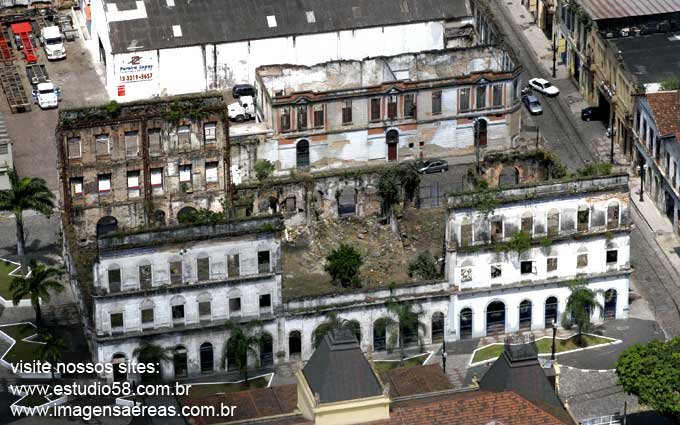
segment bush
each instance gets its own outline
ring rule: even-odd
[[[270,176],[274,172],[275,168],[274,164],[270,161],[265,159],[262,159],[257,161],[254,167],[255,172],[258,180],[263,180]]]
[[[436,262],[433,256],[429,252],[425,252],[420,254],[409,264],[408,268],[409,276],[417,276],[425,280],[431,280],[436,278],[439,274],[436,267]]]
[[[330,275],[333,281],[340,284],[343,287],[347,287],[352,286],[356,287],[360,286],[360,281],[358,276],[359,270],[363,263],[361,256],[358,250],[351,246],[346,244],[341,244],[338,248],[332,251],[326,258],[327,263],[324,268]]]
[[[605,176],[611,174],[613,166],[609,163],[598,163],[596,164],[591,164],[583,168],[577,170],[576,173],[578,177],[590,177]]]

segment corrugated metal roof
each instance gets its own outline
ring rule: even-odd
[[[593,20],[620,18],[660,14],[676,12],[680,11],[680,0],[577,0],[577,3],[582,6]]]

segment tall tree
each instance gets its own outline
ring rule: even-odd
[[[33,210],[48,217],[50,216],[54,207],[54,194],[47,187],[45,180],[40,178],[24,177],[19,177],[15,169],[11,169],[8,173],[11,188],[0,191],[0,211],[8,211],[14,213],[16,225],[17,254],[22,265],[22,271],[25,272],[25,237],[23,217],[24,210]]]
[[[363,264],[363,260],[360,253],[357,249],[350,245],[342,243],[339,247],[330,252],[326,257],[327,262],[324,268],[330,275],[333,281],[338,283],[343,287],[347,287],[351,286],[360,287],[359,270]]]
[[[172,361],[172,356],[169,348],[164,347],[145,341],[133,351],[132,355],[136,358],[139,363],[154,364],[157,370],[156,373],[146,373],[142,374],[141,379],[145,381],[157,382],[160,374],[161,362],[168,362]]]
[[[413,301],[409,300],[403,301],[397,301],[394,297],[386,302],[387,309],[393,316],[385,318],[387,328],[390,329],[389,347],[392,348],[397,344],[403,357],[405,347],[407,342],[407,338],[415,338],[421,347],[423,342],[419,331],[425,331],[425,325],[419,320],[423,313],[421,306]]]
[[[566,307],[562,317],[562,326],[568,328],[572,323],[576,325],[578,330],[577,339],[579,345],[582,345],[582,333],[588,331],[591,326],[591,313],[596,310],[601,317],[605,309],[597,299],[597,295],[603,292],[599,290],[595,291],[587,287],[587,281],[581,278],[571,282],[570,287],[571,292],[566,304]]]
[[[62,272],[61,270],[33,261],[30,262],[30,273],[24,277],[15,277],[10,284],[10,290],[12,294],[12,300],[15,307],[23,298],[29,298],[36,313],[36,326],[42,327],[42,319],[40,302],[48,302],[50,299],[50,291],[59,292],[63,291],[63,287],[59,279]]]
[[[222,367],[225,367],[229,351],[233,352],[235,362],[240,371],[244,374],[244,379],[247,386],[248,381],[248,355],[257,356],[260,343],[263,335],[262,324],[258,321],[253,321],[243,324],[232,321],[227,321],[227,328],[230,332],[230,336],[224,347],[222,358]]]
[[[44,362],[48,362],[50,365],[52,380],[54,381],[55,377],[56,363],[62,359],[63,352],[67,349],[64,339],[54,333],[46,332],[41,332],[39,335],[42,342],[36,351],[36,358]]]
[[[654,340],[646,344],[637,344],[630,347],[623,352],[616,363],[616,372],[619,383],[627,393],[637,395],[641,404],[648,405],[658,412],[673,416],[676,421],[680,422],[680,336],[665,342]]]

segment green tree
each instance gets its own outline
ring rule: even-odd
[[[408,266],[408,272],[410,277],[416,276],[425,280],[431,280],[436,278],[439,274],[436,267],[436,262],[434,258],[430,253],[426,251],[419,254]]]
[[[36,355],[37,359],[50,364],[50,368],[53,382],[55,378],[56,363],[60,361],[63,353],[67,348],[64,339],[53,333],[45,332],[41,332],[38,339],[44,343],[40,344],[36,351]]]
[[[147,382],[157,382],[161,372],[161,362],[168,362],[172,361],[172,356],[169,348],[162,347],[156,344],[144,341],[141,345],[134,349],[132,355],[137,359],[138,363],[153,364],[156,370],[155,373],[143,373],[141,377],[142,381]]]
[[[421,176],[418,172],[418,163],[409,163],[402,165],[399,169],[399,179],[407,200],[412,202],[417,195],[421,180]]]
[[[30,273],[25,277],[15,277],[10,284],[10,290],[12,294],[12,299],[14,306],[18,305],[22,298],[29,298],[36,313],[36,326],[42,327],[42,320],[40,302],[48,302],[50,299],[50,291],[60,292],[64,290],[59,278],[61,275],[61,270],[38,263],[33,260],[30,264]]]
[[[382,208],[383,214],[391,223],[394,219],[394,207],[400,200],[400,191],[399,184],[400,182],[398,173],[394,168],[390,168],[381,174],[377,186],[377,191],[382,199]]]
[[[386,302],[386,308],[393,316],[385,318],[385,323],[390,332],[390,336],[388,342],[388,347],[391,351],[397,345],[403,358],[406,344],[411,342],[411,338],[415,338],[422,351],[423,342],[420,331],[425,332],[425,326],[420,320],[423,314],[421,306],[412,300],[398,301],[393,298]]]
[[[222,367],[225,368],[228,354],[229,351],[233,352],[236,365],[243,374],[246,385],[248,384],[248,356],[251,355],[257,357],[258,353],[258,349],[263,335],[262,324],[258,321],[253,321],[243,324],[232,321],[227,321],[226,325],[230,336],[224,347],[222,358]]]
[[[316,348],[319,346],[326,334],[336,329],[343,329],[348,328],[360,343],[361,335],[360,325],[358,321],[339,318],[336,312],[333,311],[326,314],[326,321],[317,327],[314,332],[314,347]]]
[[[674,416],[676,421],[680,420],[680,336],[665,342],[654,340],[646,344],[637,344],[630,347],[623,352],[616,363],[616,372],[619,383],[627,393],[638,396],[640,403],[651,407],[660,413]]]
[[[272,174],[275,169],[275,165],[270,161],[265,159],[261,159],[256,161],[254,168],[256,174],[257,180],[264,180]]]
[[[350,245],[342,243],[340,246],[327,255],[325,269],[330,275],[333,281],[340,284],[343,287],[353,286],[357,287],[360,285],[359,270],[363,263],[360,252]]]
[[[597,299],[597,295],[603,292],[600,290],[595,291],[587,288],[587,281],[584,279],[576,279],[570,283],[570,294],[567,301],[565,310],[562,317],[562,326],[569,329],[572,323],[576,325],[578,330],[577,337],[578,344],[582,346],[582,333],[588,331],[591,326],[591,312],[597,310],[602,317],[604,309]]]
[[[50,216],[54,207],[54,195],[47,187],[45,180],[40,178],[24,177],[19,177],[15,169],[11,169],[8,173],[11,188],[0,191],[0,211],[6,211],[11,212],[15,215],[17,248],[17,254],[22,265],[22,272],[25,272],[25,235],[23,217],[23,212],[27,210],[33,210],[48,217]]]

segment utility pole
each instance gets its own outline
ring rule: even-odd
[[[442,362],[443,372],[446,373],[446,365],[447,355],[445,341],[444,339],[442,342]]]
[[[552,324],[552,326],[553,334],[552,339],[551,360],[555,361],[555,351],[556,333],[557,327],[555,319],[553,319]]]
[[[476,161],[476,174],[479,175],[480,173],[480,158],[479,135],[479,131],[478,127],[479,125],[479,118],[474,118],[473,122],[474,140],[475,151]]]

